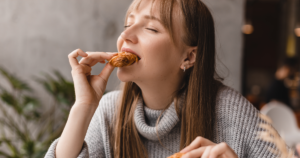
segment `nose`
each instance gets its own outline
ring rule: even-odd
[[[135,26],[129,26],[131,27],[127,27],[121,34],[121,37],[124,41],[134,43],[132,44],[136,44],[138,42],[137,33],[137,28],[133,27]]]

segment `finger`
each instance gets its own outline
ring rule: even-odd
[[[86,65],[91,67],[97,64],[99,61],[96,60],[91,58],[83,58],[85,59],[82,58],[80,62],[79,60],[79,64]]]
[[[107,82],[109,77],[110,76],[112,72],[115,67],[114,67],[108,63],[107,63],[101,72],[98,76],[100,77]]]
[[[224,142],[219,144],[218,144],[215,146],[214,147],[211,152],[211,158],[216,158],[222,155],[226,155],[226,157],[234,158],[237,157],[233,149],[229,148],[231,147],[229,146],[225,143]]]
[[[208,146],[205,150],[203,154],[202,155],[198,155],[198,157],[205,158],[210,158],[210,154],[213,147],[212,146]]]
[[[96,88],[97,89],[96,93],[100,96],[102,96],[106,88],[106,87],[108,80],[109,77],[111,73],[115,67],[112,66],[108,63],[107,63],[100,74],[98,75],[92,76],[91,80],[92,86]]]
[[[68,55],[69,61],[70,64],[72,68],[73,68],[79,64],[77,58],[79,56],[86,57],[89,55],[80,49],[77,49],[75,50]]]
[[[200,147],[205,146],[213,145],[216,143],[214,143],[209,140],[202,137],[198,136],[190,145],[186,147],[182,150],[179,152],[184,153],[186,153],[194,149],[196,149]]]
[[[199,158],[202,154],[203,156],[204,151],[206,150],[207,146],[203,147],[201,147],[197,149],[192,150],[189,152],[188,152],[181,157],[183,158]]]
[[[78,63],[87,65],[92,66],[93,66],[99,62],[105,63],[105,60],[110,60],[112,57],[117,55],[119,53],[113,53],[97,52],[88,52],[88,57],[82,58],[80,62]]]
[[[91,71],[91,67],[84,65],[77,65],[72,71],[72,77],[74,82],[75,92],[76,96],[80,96],[85,92],[90,91],[89,86],[85,86],[90,84],[87,77],[89,76]]]
[[[98,62],[99,61],[95,61],[95,60],[92,56],[93,53],[96,53],[94,52],[85,52],[89,55],[86,57],[81,58],[81,61],[80,59],[79,64],[84,64],[85,65],[92,66],[92,64],[94,64]]]

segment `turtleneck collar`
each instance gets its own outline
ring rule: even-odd
[[[161,139],[167,134],[176,126],[179,121],[175,108],[174,101],[171,104],[166,110],[154,110],[147,107],[143,104],[143,99],[139,98],[136,109],[134,115],[134,119],[136,127],[139,133],[144,137],[150,140],[157,140]],[[183,97],[184,95],[180,98],[179,104],[182,104]],[[156,125],[158,118],[160,118],[158,124]]]

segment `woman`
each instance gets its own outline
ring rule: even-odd
[[[165,158],[176,152],[184,153],[184,158],[214,158],[225,157],[229,158],[246,157],[275,157],[267,150],[271,145],[255,138],[258,124],[262,121],[257,117],[258,113],[240,94],[220,83],[215,77],[215,40],[213,19],[207,7],[199,0],[159,0],[155,1],[145,0],[134,0],[126,14],[125,27],[117,42],[118,51],[137,54],[140,60],[132,65],[118,68],[117,76],[124,84],[122,90],[111,92],[102,97],[109,76],[114,68],[108,63],[99,75],[90,76],[91,68],[98,62],[104,63],[117,53],[91,52],[86,53],[79,49],[72,52],[69,56],[76,93],[76,102],[72,108],[65,128],[60,138],[54,141],[47,153],[46,157],[68,158],[77,157],[127,158],[131,157],[136,158],[146,157],[151,158]],[[82,60],[79,63],[75,57],[82,56]]]

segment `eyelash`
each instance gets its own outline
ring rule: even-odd
[[[145,28],[156,33],[159,31],[153,29],[147,28]],[[131,26],[129,25],[125,25],[124,28],[125,29]]]

